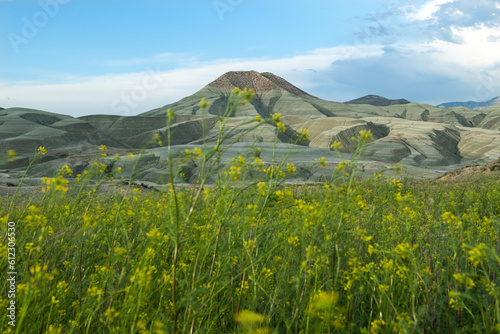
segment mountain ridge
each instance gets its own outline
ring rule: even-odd
[[[411,102],[405,99],[395,99],[393,100],[389,99],[376,95],[367,95],[356,99],[345,102],[343,103],[348,104],[367,104],[377,106],[388,106],[402,104],[407,104],[411,103]]]
[[[486,101],[476,102],[478,101],[456,102],[448,102],[437,105],[437,107],[446,108],[461,107],[465,107],[469,109],[476,110],[481,110],[489,108],[498,105],[500,105],[500,96],[498,96]]]

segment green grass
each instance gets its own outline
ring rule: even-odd
[[[21,198],[9,212],[5,198],[0,208],[3,242],[6,237],[7,221],[16,221],[18,283],[19,333],[43,332],[59,328],[65,333],[136,332],[173,331],[175,318],[178,332],[213,333],[237,332],[253,324],[235,323],[235,315],[245,310],[266,316],[253,325],[276,333],[357,332],[382,327],[382,332],[457,332],[491,332],[498,323],[498,288],[494,285],[497,274],[500,197],[500,185],[493,181],[464,185],[441,183],[394,183],[384,180],[353,181],[349,194],[346,185],[274,188],[269,196],[256,185],[244,188],[204,189],[189,221],[175,225],[173,191],[162,194],[137,190],[111,195],[94,195],[92,191],[83,192],[76,198],[62,192],[48,194],[28,205]],[[186,217],[196,189],[178,189],[179,216]],[[176,245],[178,249],[176,264],[175,307],[173,301],[173,264]],[[6,244],[2,243],[2,268],[6,267]],[[1,308],[5,310],[7,301],[5,293],[0,301]],[[314,303],[322,295],[326,303]],[[2,280],[2,291],[6,291],[6,282]],[[2,331],[9,327],[2,321]]]
[[[118,187],[109,193],[98,192],[99,186],[88,186],[91,174],[80,176],[78,184],[65,182],[69,171],[62,171],[54,178],[45,180],[42,191],[28,198],[20,192],[14,196],[2,198],[0,203],[1,239],[0,254],[2,273],[7,272],[7,222],[16,222],[17,317],[15,328],[2,321],[1,332],[37,333],[395,333],[500,332],[499,290],[497,284],[500,238],[500,182],[491,177],[472,183],[398,181],[380,178],[357,180],[354,176],[355,159],[347,176],[340,168],[335,182],[306,186],[286,186],[280,181],[290,166],[279,164],[272,167],[239,158],[226,170],[217,170],[217,158],[222,149],[205,149],[188,153],[189,158],[197,157],[201,170],[215,170],[219,176],[214,187],[203,187],[205,174],[200,174],[200,186],[188,188],[176,185],[164,192],[152,192],[130,187]],[[1,280],[0,310],[7,309],[7,281]],[[261,181],[244,178],[253,169],[259,170]],[[368,138],[366,133],[357,138],[359,151]],[[105,168],[96,162],[96,178]]]

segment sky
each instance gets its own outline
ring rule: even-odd
[[[0,107],[26,107],[75,116],[103,114],[135,115],[179,100],[194,93],[227,71],[248,70],[274,73],[311,94],[326,100],[342,102],[370,94],[434,105],[452,101],[485,101],[500,95],[500,0],[271,0],[0,0]]]

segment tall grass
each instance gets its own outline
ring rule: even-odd
[[[165,192],[153,192],[133,187],[119,187],[107,194],[85,184],[86,175],[78,177],[79,185],[67,183],[68,169],[44,181],[43,190],[29,201],[20,197],[1,199],[0,210],[2,245],[0,249],[2,271],[6,272],[6,228],[8,220],[17,222],[18,315],[16,328],[1,321],[1,331],[23,333],[341,333],[489,332],[500,331],[499,292],[497,285],[500,238],[500,186],[495,178],[469,184],[388,180],[379,176],[366,180],[355,179],[356,153],[352,162],[339,165],[336,172],[344,178],[342,182],[303,186],[284,185],[280,181],[293,167],[284,163],[266,164],[257,158],[237,157],[226,169],[220,168],[225,141],[229,138],[221,116],[221,137],[213,148],[205,144],[202,149],[188,152],[189,159],[196,159],[200,170],[198,187],[183,187],[173,182]],[[251,93],[236,91],[226,112],[251,99]],[[267,122],[280,127],[279,115],[254,122],[255,126]],[[357,137],[359,153],[369,139],[369,132]],[[214,187],[205,186],[210,173],[218,173]],[[261,176],[259,181],[243,180],[251,171]],[[6,310],[8,300],[4,292],[0,297],[0,309]],[[171,181],[178,171],[170,154]],[[6,281],[1,280],[2,291],[6,291]],[[105,169],[96,162],[96,171]]]

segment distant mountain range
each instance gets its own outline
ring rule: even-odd
[[[481,110],[489,108],[498,105],[500,105],[500,96],[498,96],[490,100],[481,102],[472,101],[464,102],[451,102],[439,104],[437,107],[447,108],[460,107],[465,107],[469,109],[477,110]]]
[[[8,108],[0,111],[0,158],[5,157],[8,150],[15,150],[20,157],[14,161],[0,160],[0,185],[2,181],[2,170],[22,174],[19,168],[25,167],[40,146],[47,148],[47,154],[29,173],[35,177],[52,175],[65,163],[79,172],[89,167],[99,145],[105,145],[110,148],[108,171],[120,167],[129,178],[134,172],[136,179],[161,184],[168,180],[165,168],[166,148],[149,145],[159,136],[163,143],[171,142],[173,153],[180,156],[184,150],[204,145],[215,145],[222,127],[226,132],[225,140],[238,142],[234,150],[224,155],[228,162],[234,155],[245,154],[257,147],[262,148],[261,158],[268,164],[285,156],[297,165],[297,170],[303,171],[300,181],[318,181],[323,174],[309,167],[322,157],[330,159],[331,173],[340,160],[331,149],[332,142],[340,142],[347,160],[357,147],[353,139],[362,130],[371,131],[374,140],[364,151],[360,165],[369,176],[377,172],[389,173],[392,165],[399,163],[407,167],[412,176],[432,177],[468,164],[490,162],[500,157],[500,106],[492,107],[486,111],[463,108],[440,108],[426,104],[412,103],[406,100],[391,100],[372,95],[344,103],[333,102],[314,97],[280,77],[268,72],[236,71],[226,73],[197,92],[174,103],[134,116],[104,115],[90,115],[79,118],[37,110],[22,108]],[[251,103],[240,106],[223,123],[221,117],[226,110],[233,87],[254,89],[255,95]],[[133,168],[127,165],[127,160],[115,161],[111,156],[146,148],[144,162]],[[246,134],[244,129],[252,129],[257,115],[267,118],[278,112],[286,128],[284,132],[278,131],[274,124],[265,124]],[[194,164],[183,167],[186,182],[194,182],[198,167]],[[168,131],[166,113],[171,108],[176,114]],[[203,114],[198,104],[203,97],[210,104]],[[297,141],[303,128],[310,133],[309,139]]]
[[[402,104],[407,104],[412,103],[406,99],[402,99],[392,100],[379,96],[375,95],[368,95],[363,97],[349,101],[345,102],[347,104],[365,104],[377,106],[388,106]]]

